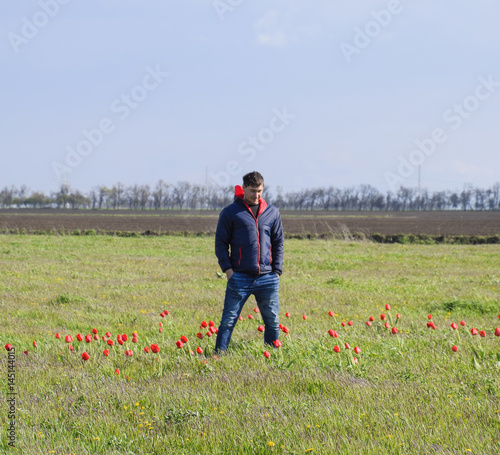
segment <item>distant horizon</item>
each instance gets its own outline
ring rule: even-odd
[[[152,191],[155,185],[161,181],[168,185],[174,186],[185,182],[193,186],[206,187],[225,189],[234,188],[234,186],[243,184],[241,182],[224,186],[220,186],[210,181],[207,186],[205,182],[200,183],[183,180],[179,180],[174,182],[163,179],[150,183],[142,183],[136,182],[127,184],[122,181],[117,181],[110,184],[98,184],[87,189],[83,189],[75,187],[67,183],[69,190],[86,194],[103,187],[110,189],[119,184],[127,188],[135,186],[148,186]],[[395,192],[390,190],[384,190],[368,183],[355,184],[344,186],[337,186],[334,184],[319,186],[314,186],[295,188],[287,188],[279,184],[268,184],[266,180],[264,187],[264,195],[267,190],[272,192],[276,192],[278,187],[282,188],[283,193],[291,193],[316,189],[327,189],[331,187],[342,190],[365,186],[369,186],[382,193],[388,194],[390,191],[393,195]],[[500,185],[500,179],[491,185],[483,186],[479,186],[466,182],[459,188],[452,188],[432,189],[424,186],[420,186],[420,192],[429,192],[433,193],[444,192],[460,192],[468,188],[482,190],[488,190]],[[45,194],[54,194],[61,190],[63,183],[57,189],[45,190],[32,187],[28,184],[14,185],[16,184],[1,184],[0,188],[0,192],[5,189],[14,188],[19,191],[24,185],[32,193],[39,192]],[[407,186],[403,185],[396,190],[396,192],[401,188],[419,191],[419,186]]]

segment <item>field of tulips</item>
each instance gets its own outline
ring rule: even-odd
[[[226,281],[218,269],[211,237],[182,237],[44,236],[0,235],[0,453],[45,454],[333,454],[500,454],[500,245],[410,245],[324,240],[286,240],[284,273],[280,279],[280,338],[271,346],[263,345],[263,323],[253,297],[245,304],[227,355],[213,355]]]

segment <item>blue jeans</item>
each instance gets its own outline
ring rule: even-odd
[[[228,347],[233,331],[245,303],[252,293],[255,296],[257,304],[265,326],[264,337],[264,343],[271,345],[279,336],[279,321],[278,317],[279,305],[278,291],[279,289],[279,278],[277,274],[273,272],[265,275],[255,276],[242,273],[234,272],[227,284],[224,305],[221,322],[218,331],[215,349],[216,352],[225,351]]]

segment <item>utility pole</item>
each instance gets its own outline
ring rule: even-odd
[[[419,164],[418,169],[418,199],[419,203],[418,204],[418,210],[420,210],[421,202],[421,164]]]

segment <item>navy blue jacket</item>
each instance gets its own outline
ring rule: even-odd
[[[283,260],[283,232],[281,218],[278,210],[274,205],[268,204],[261,198],[257,217],[255,217],[242,197],[237,197],[235,201],[220,212],[215,239],[215,251],[220,267],[224,272],[231,267],[233,271],[256,275],[260,275],[274,272],[281,276]]]

